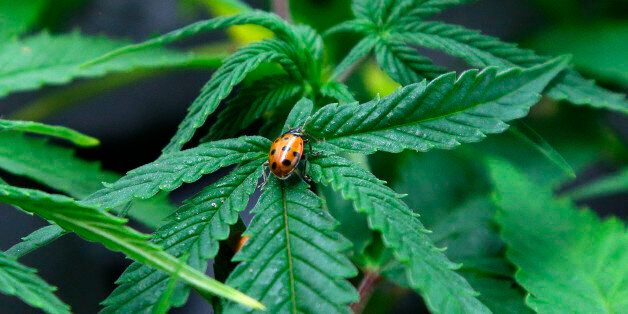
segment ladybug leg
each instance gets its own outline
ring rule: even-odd
[[[318,152],[314,152],[312,146],[311,141],[307,140],[306,142],[308,145],[309,151],[304,158],[306,158],[308,156],[315,157],[320,155],[322,153]]]
[[[269,163],[267,160],[262,166],[263,166],[262,177],[262,182],[257,186],[258,188],[263,190],[268,180],[270,174],[270,170]]]
[[[309,184],[313,184],[314,183],[312,179],[306,174],[305,175],[305,171],[303,171],[300,169],[295,169],[295,173],[303,180],[307,183]]]
[[[313,184],[313,180],[307,175],[308,165],[309,163],[307,159],[307,155],[304,155],[302,160],[301,161],[301,162],[295,171],[299,177],[309,184]]]

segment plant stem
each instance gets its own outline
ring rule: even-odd
[[[361,58],[351,65],[346,71],[339,75],[336,79],[338,82],[342,82],[344,83],[351,75],[364,61],[368,59],[368,55]]]
[[[350,306],[354,314],[362,313],[368,302],[374,290],[376,285],[381,281],[381,277],[378,272],[370,271],[366,270],[358,288],[359,298],[358,302],[354,303]]]
[[[273,0],[272,2],[272,6],[273,12],[274,12],[285,20],[291,23],[292,19],[290,13],[289,0]]]

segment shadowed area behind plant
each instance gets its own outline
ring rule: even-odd
[[[209,71],[178,70],[168,75],[161,75],[90,98],[73,108],[48,117],[45,122],[69,126],[101,139],[102,145],[95,149],[81,150],[79,155],[92,160],[102,160],[106,169],[123,172],[154,160],[175,130],[187,107],[197,95],[200,88],[209,75]],[[114,287],[113,282],[128,262],[119,255],[114,255],[93,244],[82,242],[72,235],[24,258],[25,263],[38,269],[41,275],[51,283],[60,287],[59,295],[79,313],[96,311],[98,302],[104,299]],[[116,1],[99,2],[93,1],[80,6],[67,22],[57,24],[57,29],[66,30],[79,26],[84,33],[128,37],[137,41],[148,37],[155,32],[161,33],[196,20],[199,16],[180,16],[172,2],[156,1],[152,3]],[[518,41],[531,35],[531,31],[542,31],[547,21],[533,5],[515,1],[482,1],[478,4],[450,10],[440,15],[443,19],[475,28],[510,41]],[[385,285],[376,291],[371,308],[367,308],[367,312],[388,311],[396,313],[415,313],[419,305],[417,296]],[[0,248],[5,249],[42,223],[38,218],[28,217],[15,210],[2,210],[0,216],[3,228],[0,232]],[[59,90],[55,87],[48,87],[38,92],[12,95],[0,101],[0,113],[3,117],[22,105]],[[579,112],[560,107],[576,120],[594,117],[610,122],[611,127],[626,136],[626,117],[585,109]],[[622,214],[621,204],[626,202],[626,195],[616,195],[586,202],[603,214]],[[600,162],[586,167],[574,185],[613,171],[615,166],[607,162]],[[12,313],[29,313],[35,310],[0,294],[0,309],[10,308]],[[216,179],[212,177],[193,185],[187,186],[173,194],[172,198],[177,202],[187,198],[201,186]],[[533,117],[538,118],[540,131],[553,121],[542,117],[549,111],[556,110],[555,104],[548,104],[534,110]],[[173,311],[194,313],[207,310],[207,304],[194,295],[191,302],[182,309]],[[460,62],[430,51],[439,64],[454,64],[453,68],[465,68]],[[579,156],[575,151],[571,160],[575,162],[585,160],[592,154],[606,154],[585,146],[587,156]],[[548,136],[547,140],[567,151],[573,147],[573,143],[557,143],[561,139]],[[394,183],[396,174],[374,168],[377,175]],[[413,205],[413,194],[407,202],[419,209],[429,205],[424,198]],[[427,213],[424,221],[428,228],[433,228],[437,221]],[[17,184],[32,184],[19,178],[5,176],[9,182]],[[471,175],[471,170],[445,168],[455,174]],[[385,299],[392,295],[401,300],[395,305],[387,305]],[[452,192],[462,203],[464,188]],[[222,35],[199,38],[194,43],[202,43]],[[450,187],[458,183],[448,179],[438,185]],[[426,177],[440,175],[427,169]],[[460,204],[452,201],[450,209]],[[603,82],[613,87],[619,84]],[[257,131],[258,124],[250,128]],[[412,192],[399,190],[400,194]],[[397,185],[403,186],[402,178]],[[552,131],[562,131],[546,127]]]

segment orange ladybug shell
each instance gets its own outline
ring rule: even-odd
[[[300,134],[291,130],[274,140],[273,144],[271,145],[268,162],[270,170],[274,175],[281,179],[287,179],[290,175],[296,168],[303,155],[304,147],[304,141]]]

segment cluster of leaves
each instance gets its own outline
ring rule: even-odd
[[[277,15],[239,5],[240,13],[201,21],[139,44],[127,45],[102,38],[90,38],[77,33],[57,36],[41,34],[0,44],[0,57],[11,54],[16,60],[0,77],[0,95],[112,72],[195,64],[214,66],[216,57],[171,51],[162,46],[208,31],[238,25],[256,25],[270,30],[275,36],[247,44],[223,59],[158,159],[120,176],[100,169],[96,164],[75,158],[70,150],[24,133],[58,137],[82,146],[97,145],[99,141],[69,129],[24,121],[0,120],[0,168],[51,187],[68,196],[0,184],[0,200],[52,222],[0,255],[0,292],[16,296],[51,313],[66,313],[70,309],[54,296],[52,288],[16,259],[70,232],[124,254],[136,261],[118,278],[116,290],[103,302],[105,313],[163,312],[186,303],[191,287],[208,298],[211,293],[225,299],[214,301],[215,309],[232,314],[265,308],[272,313],[322,312],[343,313],[361,297],[349,280],[360,273],[380,275],[421,295],[430,311],[444,313],[526,311],[614,312],[626,307],[628,288],[624,266],[628,260],[628,239],[623,222],[613,219],[602,222],[590,212],[577,210],[569,198],[554,198],[551,184],[538,185],[506,160],[489,157],[494,146],[514,153],[516,145],[489,144],[471,149],[423,154],[438,169],[427,169],[416,156],[402,151],[426,152],[439,149],[448,150],[508,130],[510,121],[526,116],[543,95],[580,105],[628,113],[626,98],[599,87],[570,68],[568,57],[547,58],[460,26],[425,20],[430,16],[463,0],[354,0],[351,7],[355,18],[328,29],[328,35],[347,30],[365,35],[332,71],[325,57],[325,41],[314,28],[291,24]],[[272,138],[293,127],[303,127],[316,153],[307,159],[311,185],[294,176],[286,180],[269,177],[252,211],[254,217],[243,234],[250,238],[233,259],[237,264],[223,284],[203,275],[210,260],[218,256],[220,242],[227,239],[256,190]],[[402,86],[390,95],[359,103],[345,81],[372,53],[380,68]],[[160,223],[150,211],[170,212],[167,193],[228,166],[231,172],[185,201]],[[441,50],[467,62],[474,68],[456,75],[419,54],[414,45]],[[570,171],[564,158],[528,126],[522,125],[512,133],[539,148],[547,159]],[[625,173],[579,189],[570,198],[611,193],[626,186]],[[111,215],[110,209],[156,228],[150,237],[125,226],[126,219]],[[223,104],[215,122],[197,145],[190,144],[195,134]],[[54,55],[70,44],[84,47],[76,56]],[[260,135],[236,136],[261,120]],[[473,188],[466,187],[463,175],[471,172],[478,178]],[[438,184],[443,178],[462,178],[457,186]],[[372,173],[387,176],[393,189]],[[563,171],[546,182],[563,180]],[[389,166],[397,159],[400,173]],[[10,32],[26,28],[17,24]],[[399,192],[409,192],[407,202]],[[417,191],[433,191],[432,196]]]

